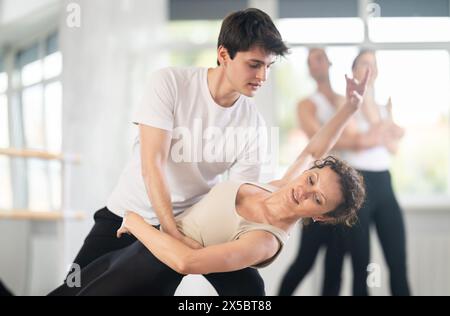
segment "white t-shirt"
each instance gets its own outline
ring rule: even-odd
[[[350,166],[359,170],[365,171],[380,172],[384,171],[389,170],[391,163],[391,155],[385,146],[380,145],[370,148],[357,151],[353,150],[340,150],[340,157],[350,164]],[[370,129],[370,125],[360,110],[355,115],[356,120],[358,125],[359,131],[365,133]],[[386,108],[380,107],[380,111],[382,118],[386,116],[385,109]]]
[[[215,103],[208,88],[207,79],[208,68],[167,68],[157,71],[153,76],[145,96],[133,118],[132,122],[171,131],[172,137],[166,171],[166,176],[175,215],[199,201],[219,180],[219,176],[229,170],[229,179],[252,181],[258,181],[262,164],[265,158],[267,142],[267,132],[264,120],[251,99],[242,94],[232,107],[226,108]],[[120,177],[118,183],[109,198],[107,204],[108,209],[117,215],[122,217],[126,210],[137,212],[153,225],[158,225],[159,221],[150,202],[142,176],[139,134],[135,139],[132,155]]]

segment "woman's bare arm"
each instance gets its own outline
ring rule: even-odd
[[[272,185],[280,186],[289,182],[304,172],[311,164],[314,161],[321,158],[331,150],[339,138],[349,120],[352,116],[361,106],[367,83],[370,74],[368,70],[363,82],[359,83],[355,80],[346,77],[347,83],[347,102],[334,116],[331,120],[320,129],[313,137],[305,148],[287,171],[281,180],[271,182]]]
[[[199,249],[192,249],[180,241],[169,235],[156,229],[144,221],[142,217],[130,211],[125,217],[122,226],[117,233],[119,238],[124,233],[130,233],[133,235],[161,261],[180,274],[205,274],[217,272],[226,272],[239,270],[265,261],[274,256],[277,252],[279,248],[279,244],[275,237],[269,233],[261,231],[254,231],[244,234],[241,238],[237,240]]]

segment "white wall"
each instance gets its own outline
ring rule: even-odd
[[[63,56],[63,105],[63,152],[80,154],[82,162],[80,166],[73,169],[69,185],[67,205],[69,209],[86,211],[88,218],[91,219],[95,210],[105,206],[107,198],[114,186],[131,151],[131,145],[135,130],[130,121],[130,116],[145,86],[146,79],[150,72],[160,67],[162,58],[159,47],[160,37],[167,17],[165,0],[149,1],[145,0],[125,1],[115,1],[113,6],[109,0],[78,0],[65,3],[79,3],[81,10],[81,28],[70,28],[66,22],[67,16],[61,16],[60,33],[60,46]],[[72,230],[69,224],[66,228],[66,236],[69,248],[66,254],[65,261],[68,265],[74,257],[92,224],[89,220],[83,230]]]

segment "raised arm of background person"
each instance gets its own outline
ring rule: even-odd
[[[381,127],[372,127],[368,132],[364,133],[359,132],[356,127],[356,122],[352,119],[351,119],[339,138],[333,148],[337,150],[343,149],[356,150],[361,150],[371,148],[380,145],[382,138],[382,131]],[[307,99],[300,102],[298,106],[298,116],[301,127],[309,138],[310,139],[321,129],[321,124],[317,117],[316,107],[312,101]]]

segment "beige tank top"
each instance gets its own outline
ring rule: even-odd
[[[276,237],[280,244],[279,250],[275,256],[253,267],[254,268],[261,268],[266,266],[273,262],[281,251],[289,236],[285,231],[272,225],[252,222],[245,219],[238,214],[236,210],[236,198],[239,188],[244,184],[251,184],[271,192],[277,189],[269,185],[250,182],[230,180],[218,184],[211,189],[209,193],[202,198],[202,200],[186,210],[175,218],[179,230],[184,234],[202,244],[204,247],[236,240],[242,235],[251,231],[261,230],[271,233]]]

